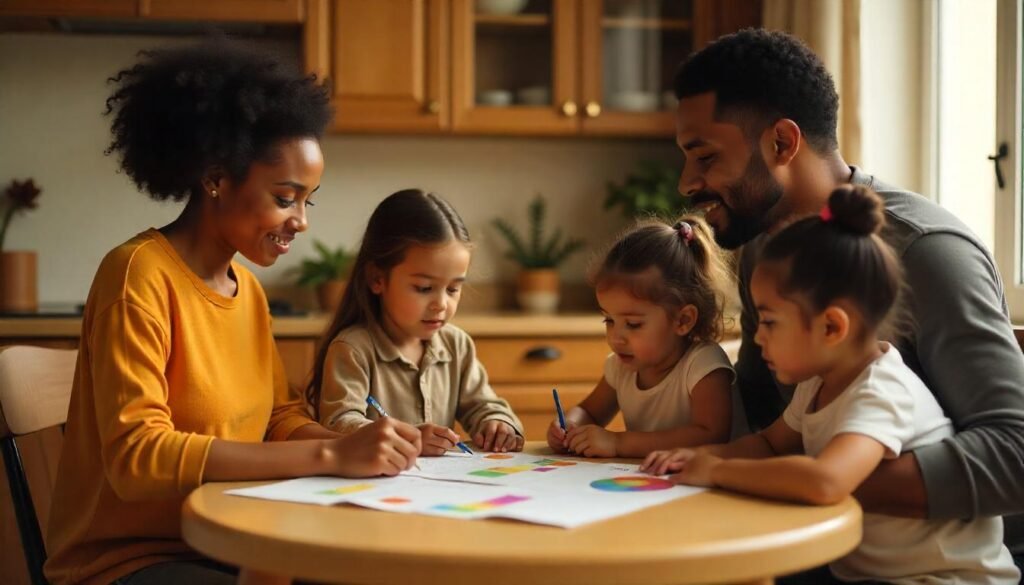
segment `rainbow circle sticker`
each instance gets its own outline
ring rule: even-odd
[[[590,486],[601,491],[620,492],[654,491],[668,489],[674,486],[672,482],[661,478],[645,476],[624,476],[593,481]]]

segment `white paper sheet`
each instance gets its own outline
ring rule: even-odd
[[[498,517],[568,528],[614,517],[702,492],[703,488],[672,485],[666,479],[638,473],[638,465],[596,462],[523,454],[477,454],[470,457],[422,457],[417,460],[420,467],[393,478],[355,479],[319,477],[296,479],[258,487],[229,490],[229,494],[266,499],[328,505],[347,503],[380,510],[470,519]]]

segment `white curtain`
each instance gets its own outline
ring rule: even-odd
[[[802,39],[822,60],[834,79],[840,99],[838,126],[839,149],[845,160],[851,164],[860,164],[861,154],[860,75],[860,0],[763,0],[763,27],[770,29],[786,31]]]

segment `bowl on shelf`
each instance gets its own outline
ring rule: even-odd
[[[494,15],[510,15],[520,13],[526,6],[529,0],[476,0],[476,9],[478,13]]]
[[[607,104],[610,109],[631,112],[650,112],[659,109],[661,98],[657,93],[642,91],[621,91],[610,94],[607,100]]]
[[[476,103],[479,105],[497,107],[508,106],[512,104],[513,98],[512,92],[508,90],[498,89],[488,90],[479,91],[476,96]]]
[[[542,106],[551,104],[551,92],[548,86],[539,85],[537,86],[530,86],[521,88],[516,91],[516,99],[517,103],[525,105]]]

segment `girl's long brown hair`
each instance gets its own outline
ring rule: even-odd
[[[404,260],[407,250],[413,245],[430,246],[456,241],[469,245],[471,240],[463,221],[453,207],[438,195],[417,189],[406,189],[389,195],[376,208],[370,218],[345,291],[339,307],[330,325],[320,339],[310,382],[305,390],[305,398],[319,420],[319,404],[324,370],[328,348],[332,340],[343,330],[356,325],[380,324],[381,309],[379,297],[370,291],[370,270],[375,270],[385,274]]]

